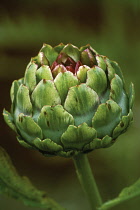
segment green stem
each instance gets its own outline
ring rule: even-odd
[[[97,209],[97,207],[101,206],[102,203],[100,195],[94,178],[91,170],[87,156],[85,154],[81,154],[74,156],[74,158],[73,158],[76,169],[76,172],[80,183],[87,196],[91,206],[91,209],[93,210]]]

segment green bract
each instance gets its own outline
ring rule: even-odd
[[[129,94],[126,93],[124,81],[122,73],[117,63],[108,59],[107,57],[100,55],[88,45],[80,48],[80,49],[70,44],[65,45],[61,44],[53,48],[50,45],[44,44],[38,55],[31,60],[26,69],[24,78],[14,81],[11,88],[11,100],[12,102],[11,113],[4,110],[4,116],[5,120],[10,127],[17,132],[19,144],[29,148],[37,149],[45,155],[57,155],[67,157],[75,155],[79,153],[85,153],[93,150],[99,148],[107,147],[113,144],[114,140],[128,128],[133,118],[132,109],[134,98],[134,89],[131,83]]]

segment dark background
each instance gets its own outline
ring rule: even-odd
[[[130,185],[140,177],[140,86],[140,4],[138,0],[101,0],[97,1],[73,0],[54,0],[50,1],[46,0],[41,1],[37,0],[32,1],[28,0],[10,1],[6,0],[0,3],[0,113],[5,108],[10,111],[10,101],[9,92],[12,81],[23,77],[25,69],[31,57],[36,56],[43,43],[47,43],[54,46],[62,42],[65,44],[70,43],[79,46],[90,43],[100,54],[108,56],[111,60],[116,60],[122,68],[126,82],[127,89],[131,81],[135,84],[136,97],[134,111],[134,122],[130,129],[124,135],[120,136],[117,142],[111,148],[94,151],[88,155],[90,160],[93,171],[102,196],[104,200],[111,199],[118,195],[122,188]],[[1,114],[0,127],[0,145],[4,147],[11,157],[20,174],[28,176],[39,189],[47,191],[49,195],[69,210],[89,210],[89,207],[77,179],[72,160],[58,157],[47,158],[35,151],[28,150],[22,147],[17,143],[15,133],[5,124]],[[22,210],[37,209],[27,207],[13,199],[0,195],[0,210],[13,210],[18,209]],[[140,210],[140,198],[135,199],[111,209],[116,210],[133,209]]]

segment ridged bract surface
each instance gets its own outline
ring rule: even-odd
[[[107,57],[100,55],[89,45],[79,48],[70,44],[66,45],[60,44],[54,48],[49,45],[44,44],[38,55],[31,60],[26,69],[24,77],[22,79],[14,81],[11,88],[11,99],[12,103],[11,112],[4,110],[4,118],[7,123],[18,135],[18,142],[25,147],[37,149],[45,155],[57,155],[67,157],[75,155],[81,152],[85,153],[93,150],[99,148],[107,147],[113,144],[116,138],[125,131],[133,120],[132,108],[134,99],[134,91],[133,84],[130,85],[130,89],[127,94],[122,73],[117,63],[108,59]]]

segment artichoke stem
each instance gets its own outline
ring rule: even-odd
[[[80,183],[82,187],[85,192],[90,203],[91,207],[92,210],[96,210],[97,208],[101,206],[102,202],[101,197],[98,190],[95,180],[93,176],[89,162],[87,157],[86,154],[79,154],[73,157],[73,158],[76,170],[77,175]]]

